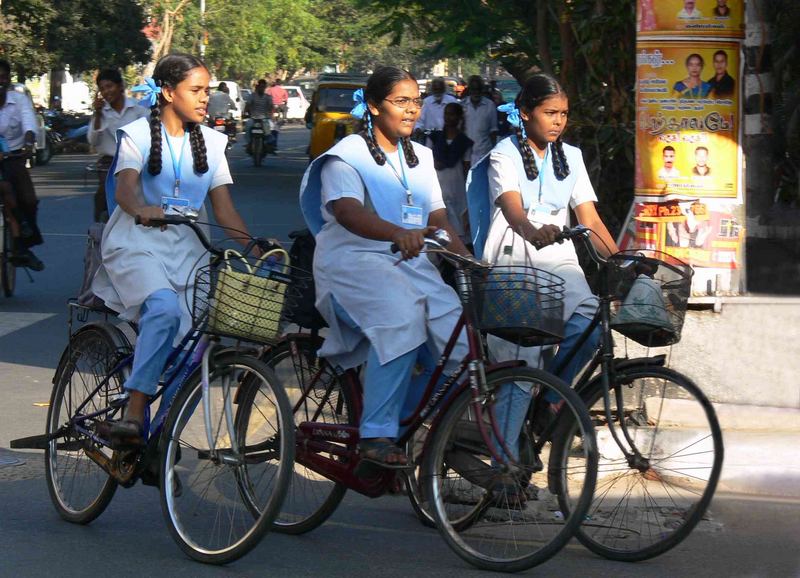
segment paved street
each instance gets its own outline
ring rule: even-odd
[[[233,577],[288,576],[483,576],[454,555],[435,531],[420,526],[404,496],[373,500],[349,493],[331,521],[314,532],[298,537],[269,534],[253,553],[228,567],[208,567],[187,560],[170,538],[163,522],[156,490],[140,486],[118,491],[109,509],[91,525],[82,528],[62,521],[53,509],[47,491],[41,453],[7,451],[10,439],[43,432],[53,373],[67,338],[65,302],[80,286],[86,229],[90,221],[95,184],[91,175],[84,184],[84,166],[93,159],[85,155],[61,155],[33,172],[41,202],[41,223],[47,243],[36,251],[48,268],[35,276],[33,285],[20,273],[15,297],[0,301],[0,577],[55,576],[59,577],[226,576]],[[693,576],[776,577],[800,576],[800,501],[721,494],[713,502],[710,516],[683,545],[657,559],[631,566],[599,559],[574,542],[548,563],[527,573],[536,576],[616,576],[620,577]],[[231,157],[234,199],[253,233],[284,239],[303,224],[295,197],[306,162],[307,129],[295,125],[282,132],[280,156],[266,158],[264,166],[255,168],[238,144]]]

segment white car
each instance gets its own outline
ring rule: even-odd
[[[229,90],[229,94],[236,104],[237,108],[233,112],[233,117],[238,121],[242,120],[242,116],[246,103],[242,97],[241,88],[235,81],[227,80],[220,81],[216,80],[212,80],[209,84],[209,88],[211,92],[215,91],[221,82],[224,82]]]
[[[287,120],[303,120],[310,103],[303,94],[301,87],[297,86],[282,86],[288,92],[287,111]]]

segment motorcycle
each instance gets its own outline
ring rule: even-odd
[[[271,120],[267,119],[253,119],[253,123],[250,130],[250,146],[248,151],[253,159],[254,166],[260,166],[264,157],[268,154],[276,154],[277,134],[277,130]]]
[[[217,115],[209,121],[209,126],[215,130],[226,134],[228,138],[228,142],[226,150],[230,150],[236,141],[236,132],[237,134],[236,121],[231,117],[226,117],[221,115]]]

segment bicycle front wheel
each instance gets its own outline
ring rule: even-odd
[[[355,425],[349,391],[331,366],[316,354],[322,343],[322,338],[308,334],[290,335],[285,341],[267,352],[261,359],[272,369],[287,392],[293,412],[295,425],[305,422],[310,422],[340,425]],[[328,479],[303,463],[303,449],[299,448],[296,455],[290,487],[280,513],[274,523],[274,530],[289,534],[300,534],[308,532],[323,524],[334,512],[348,489],[345,485]],[[344,459],[328,454],[331,459]]]
[[[195,372],[182,387],[168,416],[162,436],[161,503],[170,533],[183,551],[193,558],[205,563],[222,564],[238,559],[252,549],[269,529],[280,508],[289,483],[294,453],[294,432],[287,397],[271,370],[255,358],[234,354],[218,355],[212,362],[209,380],[210,410],[206,411],[202,398],[201,371]],[[258,400],[257,408],[233,411],[234,404],[241,404],[244,398],[250,403]]]
[[[593,552],[610,559],[622,561],[640,561],[662,554],[685,539],[702,518],[713,496],[721,471],[723,459],[723,442],[720,428],[711,404],[699,388],[685,376],[666,368],[642,366],[621,371],[610,394],[613,424],[631,457],[626,457],[611,435],[604,410],[603,387],[598,379],[585,397],[596,424],[600,456],[596,491],[587,517],[577,534],[581,542]],[[562,508],[568,508],[569,492],[565,492]],[[625,442],[622,425],[631,441]]]
[[[578,527],[592,496],[597,457],[594,434],[588,413],[577,394],[559,379],[540,370],[521,367],[494,371],[487,375],[487,384],[493,395],[486,404],[476,404],[469,391],[462,394],[447,410],[441,421],[435,424],[424,470],[426,489],[439,528],[448,545],[462,558],[481,569],[509,572],[521,571],[546,561],[563,547]],[[531,394],[524,402],[532,398],[533,407],[542,406],[543,411],[533,413],[538,419],[529,425],[517,424],[522,431],[515,449],[496,437],[496,432],[510,431],[500,417],[509,407],[503,408],[500,392],[502,387],[516,387]],[[549,480],[563,468],[568,470],[581,497],[571,511],[561,511],[555,494],[556,488]],[[572,440],[573,451],[565,463],[552,450],[552,439],[562,419],[577,424]],[[498,455],[498,446],[517,454],[512,460]]]

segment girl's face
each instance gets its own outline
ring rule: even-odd
[[[162,90],[163,97],[171,104],[176,115],[184,122],[203,123],[205,118],[208,100],[210,75],[204,67],[196,67],[188,72],[184,79],[173,88],[165,86]]]
[[[458,127],[461,121],[462,117],[454,107],[447,106],[444,111],[444,125],[450,127]]]
[[[523,108],[520,112],[520,116],[523,121],[529,139],[542,149],[548,143],[555,142],[561,135],[566,128],[569,109],[567,96],[563,94],[557,94],[545,100],[531,111],[527,112]]]
[[[703,67],[702,63],[700,59],[696,57],[693,57],[688,60],[686,67],[687,67],[687,71],[690,77],[699,77],[702,71]]]
[[[381,102],[377,103],[369,102],[369,107],[375,127],[388,138],[393,139],[409,137],[412,133],[417,119],[421,111],[421,100],[417,83],[409,78],[397,83],[392,89],[391,93]]]

